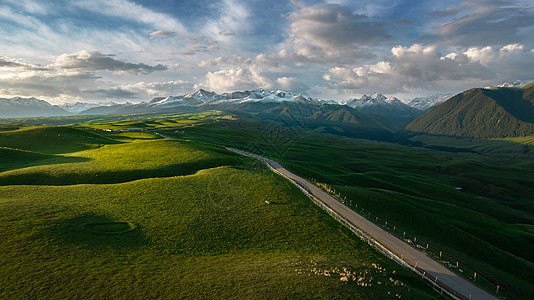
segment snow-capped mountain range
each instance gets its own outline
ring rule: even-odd
[[[160,112],[178,110],[182,109],[187,110],[223,109],[246,103],[268,103],[272,104],[283,103],[289,103],[315,105],[345,105],[357,110],[391,117],[396,115],[404,117],[408,116],[413,117],[419,113],[414,108],[422,111],[448,98],[451,95],[437,95],[430,97],[413,99],[406,104],[394,97],[387,97],[379,93],[375,93],[369,96],[365,95],[360,98],[351,99],[339,102],[310,97],[302,94],[279,90],[269,90],[260,89],[245,91],[237,91],[219,94],[201,89],[193,93],[179,96],[157,97],[149,101],[135,104],[129,103],[118,104],[114,102],[88,103],[80,102],[57,105],[52,105],[45,101],[34,98],[22,98],[0,99],[1,117],[63,116],[77,114],[83,115],[92,114],[138,113],[143,112]]]
[[[401,128],[423,113],[419,110],[407,105],[395,97],[387,97],[379,93],[375,93],[369,96],[364,94],[361,98],[355,98],[342,102],[343,104],[362,112],[374,114],[387,118],[394,126]]]
[[[45,101],[33,97],[29,98],[16,97],[14,98],[0,98],[0,118],[22,118],[29,117],[52,116],[65,116],[70,115],[70,113],[55,105],[52,105]]]
[[[377,107],[381,107],[393,110],[404,110],[408,106],[395,97],[391,97],[387,98],[383,94],[375,93],[369,96],[365,95],[358,99],[356,98],[344,101],[341,102],[341,103],[353,108],[361,110],[365,110],[366,108]]]
[[[145,104],[149,106],[190,105],[210,105],[227,103],[236,104],[248,102],[291,102],[304,103],[327,104],[332,104],[333,102],[315,98],[308,97],[301,94],[297,94],[290,92],[278,90],[276,91],[268,91],[260,89],[249,91],[235,91],[235,92],[219,94],[201,89],[194,93],[181,96],[158,97]]]
[[[491,85],[485,86],[484,89],[498,88],[507,87],[518,87],[524,85],[525,85],[525,83],[519,80],[515,80],[517,81],[509,82],[504,82],[499,84],[495,86]]]

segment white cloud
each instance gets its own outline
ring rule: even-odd
[[[35,17],[22,14],[16,12],[10,8],[4,6],[0,8],[0,20],[7,20],[25,27],[37,30],[47,27]]]
[[[76,6],[108,16],[115,17],[139,23],[143,23],[157,29],[170,32],[175,32],[181,34],[187,33],[186,29],[180,21],[166,14],[155,12],[136,3],[126,0],[85,0],[74,3]]]
[[[224,0],[219,3],[213,5],[219,12],[220,16],[207,22],[202,30],[204,34],[219,42],[227,43],[234,39],[233,37],[245,31],[245,30],[253,25],[249,19],[250,13],[248,9],[243,4],[235,0]]]
[[[497,53],[491,46],[481,48],[473,47],[462,53],[465,55],[469,58],[470,61],[474,62],[478,62],[486,66],[492,62],[496,59],[498,54]]]
[[[415,44],[409,47],[397,46],[392,48],[390,57],[377,63],[352,68],[344,67],[333,67],[322,77],[336,88],[372,91],[397,92],[417,88],[431,88],[431,86],[446,82],[455,81],[472,82],[478,80],[483,80],[497,77],[495,70],[482,64],[488,57],[488,49],[480,49],[472,48],[461,54],[453,53],[443,56],[435,46],[427,46]]]
[[[518,43],[514,43],[516,44],[510,44],[503,47],[498,51],[501,53],[507,52],[522,51],[524,48],[524,46]]]
[[[0,70],[4,69],[4,71],[7,70],[13,71],[22,70],[22,71],[27,70],[47,70],[48,68],[37,65],[31,64],[26,63],[20,60],[11,58],[10,57],[0,56]]]
[[[172,80],[174,81],[158,82],[139,82],[132,84],[124,85],[120,87],[126,90],[135,91],[138,93],[144,93],[151,96],[160,96],[158,95],[166,96],[171,95],[184,94],[191,91],[194,85],[187,81],[181,80]]]
[[[204,86],[211,90],[218,92],[226,92],[236,90],[240,90],[262,88],[270,88],[273,86],[273,82],[269,79],[261,75],[261,73],[255,67],[247,68],[234,67],[213,72],[208,72],[205,77],[205,83],[198,86]]]
[[[309,89],[309,87],[302,83],[298,78],[292,77],[281,77],[276,79],[276,83],[278,87],[284,90],[291,91],[299,92],[303,92]]]

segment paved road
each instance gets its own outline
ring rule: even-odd
[[[240,154],[258,159],[266,163],[270,168],[295,182],[303,187],[314,196],[377,242],[396,255],[413,267],[416,267],[419,272],[429,274],[439,282],[447,286],[454,291],[459,298],[476,300],[479,299],[499,299],[492,295],[453,272],[424,253],[416,249],[402,240],[373,223],[343,204],[313,183],[288,171],[275,161],[247,152],[231,148],[226,149]]]

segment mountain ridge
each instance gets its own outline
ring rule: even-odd
[[[475,88],[456,95],[443,103],[435,107],[406,126],[409,131],[452,136],[461,136],[477,138],[498,138],[534,135],[534,85],[530,84],[519,88],[507,87],[487,89],[483,88]]]
[[[29,98],[17,97],[12,98],[0,98],[0,118],[22,118],[31,117],[54,116],[68,116],[73,114],[56,105],[52,105],[46,101],[33,97]]]

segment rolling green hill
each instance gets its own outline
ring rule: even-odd
[[[434,108],[408,125],[406,129],[411,131],[442,135],[471,137],[478,138],[496,138],[513,137],[534,135],[534,85],[531,84],[518,88],[472,89],[457,95]]]
[[[0,274],[0,298],[11,299],[43,298],[150,299],[202,298],[257,299],[287,298],[360,299],[431,299],[439,296],[420,279],[379,253],[315,205],[295,187],[254,160],[237,155],[220,147],[192,141],[164,139],[148,132],[111,133],[83,128],[44,126],[20,127],[14,126],[0,131],[0,155],[11,160],[0,160]],[[136,125],[151,128],[168,123],[150,121]]]

